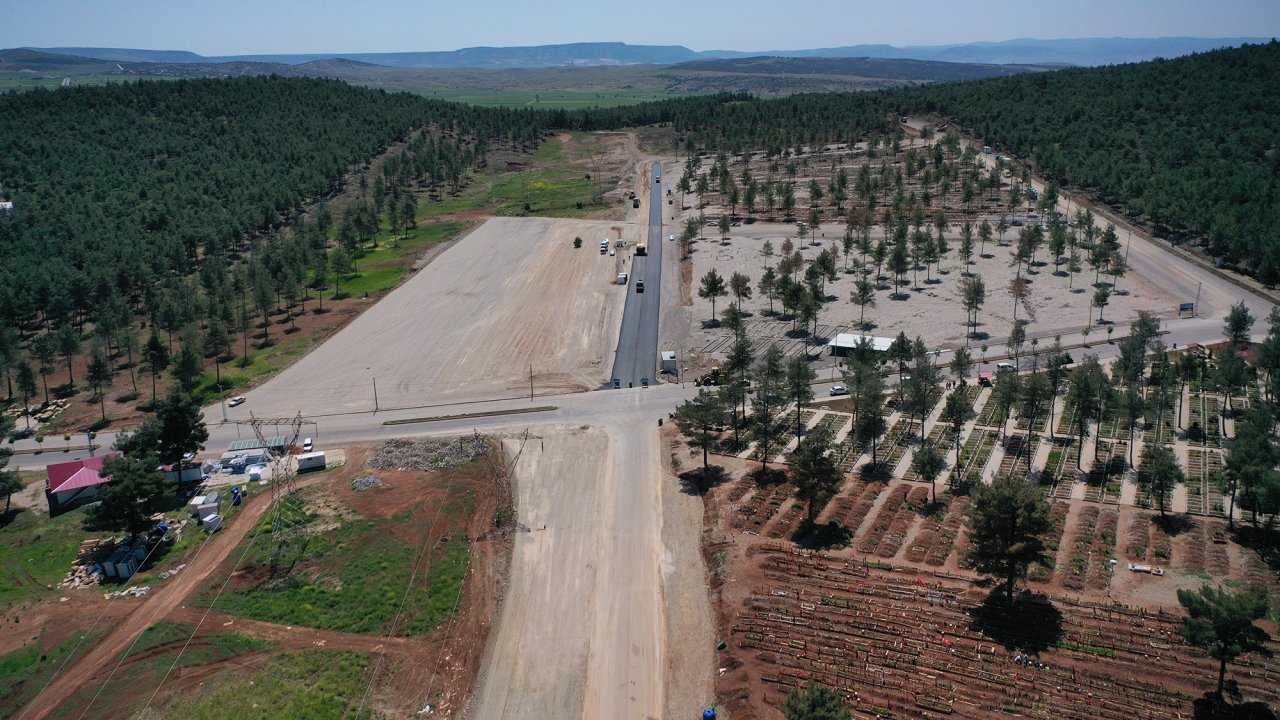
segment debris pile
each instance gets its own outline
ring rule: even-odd
[[[353,489],[359,492],[363,492],[375,488],[390,488],[389,484],[385,483],[377,476],[370,475],[356,478],[352,480],[352,485]]]
[[[85,540],[81,544],[80,551],[76,559],[72,563],[72,567],[60,584],[61,587],[77,588],[94,586],[99,585],[105,576],[100,560],[110,555],[116,548],[117,542],[115,538]]]
[[[172,569],[164,571],[158,574],[158,578],[161,580],[166,580],[178,574],[188,566],[186,563],[184,563]]]
[[[476,435],[445,439],[421,439],[417,440],[393,439],[386,442],[372,453],[369,460],[369,467],[382,470],[417,471],[436,471],[460,465],[489,450],[485,436]]]
[[[109,600],[124,597],[144,597],[150,593],[150,586],[136,586],[121,590],[104,593],[104,598]]]

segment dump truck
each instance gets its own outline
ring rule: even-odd
[[[637,243],[636,252],[635,251],[636,256],[647,256],[647,243]]]

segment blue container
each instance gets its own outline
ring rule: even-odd
[[[242,501],[242,496],[238,493],[233,493],[232,506],[239,506]]]
[[[717,716],[716,710],[714,708],[710,708],[703,711],[702,716],[703,720],[715,720]]]

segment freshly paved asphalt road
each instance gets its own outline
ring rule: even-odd
[[[633,258],[627,298],[611,377],[617,380],[621,388],[640,387],[646,377],[650,383],[656,383],[658,362],[658,327],[661,301],[663,236],[663,191],[661,181],[661,164],[655,162],[651,168],[649,191],[648,255]],[[636,281],[644,281],[645,293],[635,292]]]

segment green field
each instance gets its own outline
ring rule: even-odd
[[[434,99],[459,102],[482,106],[507,107],[525,107],[551,109],[580,109],[614,107],[670,98],[674,96],[657,87],[626,90],[579,91],[567,90],[536,90],[472,89],[441,87],[406,87],[400,89]]]
[[[71,568],[72,561],[77,557],[81,541],[93,537],[102,537],[103,533],[88,533],[82,529],[84,509],[77,509],[52,518],[27,510],[16,512],[10,524],[0,531],[0,607],[50,594]]]
[[[319,718],[344,718],[355,720],[374,717],[371,709],[357,710],[374,666],[369,656],[361,653],[314,650],[303,650],[275,656],[259,673],[251,674],[223,672],[205,682],[195,698],[182,697],[169,707],[170,716],[191,720],[309,720]]]
[[[90,649],[108,632],[104,629],[97,629],[65,641],[46,651],[42,651],[39,645],[25,648],[0,657],[0,719],[13,717],[17,710],[36,696],[41,688],[46,684],[64,663],[69,663],[73,658],[80,657]]]
[[[333,526],[330,517],[323,532],[313,532],[297,551],[285,556],[280,564],[292,567],[288,572],[245,585],[230,587],[218,597],[215,606],[227,612],[265,621],[357,633],[425,634],[449,617],[460,596],[470,559],[470,540],[462,533],[453,533],[448,540],[427,549],[418,574],[409,585],[420,550],[387,528],[421,522],[423,517],[431,520],[424,507],[392,517],[390,522],[346,517]],[[469,517],[472,505],[471,490],[455,490],[446,503],[440,521]],[[265,527],[261,537],[249,553],[249,564],[268,568],[274,550],[269,527]],[[320,521],[308,503],[301,509],[312,528]],[[211,599],[215,591],[211,586],[205,593]],[[395,620],[404,601],[404,615]]]

